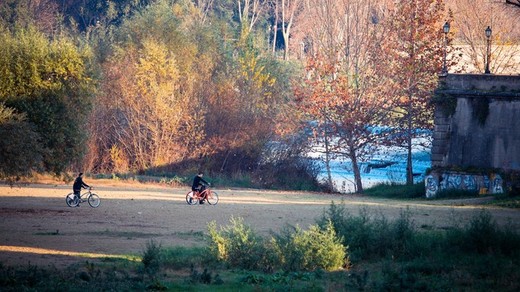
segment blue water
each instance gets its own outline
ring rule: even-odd
[[[388,147],[374,154],[361,163],[360,163],[362,182],[364,188],[383,183],[399,183],[404,184],[406,181],[406,161],[407,157],[405,149]],[[336,189],[341,192],[346,193],[350,193],[355,192],[354,176],[351,168],[351,164],[349,160],[335,160],[331,162],[331,172]],[[417,147],[412,152],[412,163],[415,182],[419,182],[424,180],[426,170],[431,167],[431,148]],[[319,179],[325,180],[327,175],[324,164],[322,164],[322,170],[319,175]],[[385,167],[378,168],[370,167],[368,165],[386,165],[391,164]]]

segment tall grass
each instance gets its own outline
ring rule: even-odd
[[[406,199],[413,198],[420,198],[425,196],[425,187],[424,182],[420,182],[412,185],[411,186],[399,184],[391,184],[385,183],[379,184],[369,188],[365,189],[364,193],[369,196],[377,197]]]
[[[413,221],[410,210],[402,210],[399,217],[392,221],[379,214],[369,214],[366,209],[361,209],[358,216],[347,213],[343,204],[339,205],[332,204],[317,222],[322,226],[331,221],[338,234],[343,240],[343,245],[349,246],[350,257],[354,267],[358,267],[380,265],[380,269],[370,269],[371,273],[365,277],[355,272],[347,285],[378,290],[443,290],[476,289],[480,290],[497,289],[497,284],[505,290],[517,290],[520,286],[520,234],[510,225],[503,227],[498,226],[488,211],[480,210],[466,226],[454,226],[446,230],[434,230],[424,231],[418,230]]]

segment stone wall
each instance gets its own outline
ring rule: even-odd
[[[436,103],[432,153],[432,166],[434,170],[430,177],[430,188],[434,189],[431,185],[436,180],[437,190],[442,190],[446,185],[443,181],[444,177],[453,177],[453,170],[458,170],[462,178],[467,178],[468,173],[459,170],[487,170],[520,171],[520,76],[477,75],[463,74],[450,74],[441,78],[435,94]],[[485,181],[480,174],[475,174],[470,181]],[[481,185],[478,190],[485,189],[491,191],[489,186]]]

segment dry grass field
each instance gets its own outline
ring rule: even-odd
[[[86,202],[77,208],[67,207],[64,196],[71,191],[71,185],[58,183],[32,184],[10,187],[6,185],[0,185],[0,262],[9,265],[51,265],[62,267],[87,259],[91,261],[106,257],[124,257],[142,254],[150,239],[160,243],[163,247],[178,246],[203,245],[208,222],[213,221],[220,225],[227,225],[232,216],[243,218],[245,223],[261,234],[277,231],[286,224],[297,225],[305,229],[324,213],[333,201],[337,204],[345,203],[345,208],[355,215],[364,207],[375,216],[383,215],[391,221],[407,209],[411,212],[413,221],[418,228],[441,229],[458,224],[465,224],[483,208],[487,209],[500,226],[511,221],[516,229],[520,231],[520,212],[516,209],[505,209],[483,205],[488,198],[457,200],[413,200],[407,201],[369,198],[358,195],[336,195],[313,193],[281,192],[239,189],[216,189],[220,196],[220,202],[215,207],[206,204],[191,206],[186,204],[185,197],[188,188],[174,188],[156,185],[131,184],[86,180],[95,187],[95,191],[101,198],[101,206],[92,209]]]

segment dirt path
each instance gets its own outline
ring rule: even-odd
[[[440,228],[452,226],[454,222],[465,223],[483,207],[475,204],[482,200],[420,201],[398,201],[383,199],[369,199],[362,196],[313,194],[307,193],[217,189],[221,199],[217,206],[202,205],[190,206],[185,203],[186,189],[177,189],[157,186],[135,185],[103,185],[95,182],[96,192],[102,199],[100,208],[91,208],[86,202],[78,208],[69,208],[65,203],[65,195],[70,192],[71,185],[30,185],[19,187],[0,186],[0,262],[10,265],[27,264],[66,266],[85,259],[112,256],[116,257],[131,254],[140,255],[151,238],[165,246],[204,244],[202,234],[207,231],[207,222],[215,221],[220,225],[227,225],[231,216],[240,217],[257,232],[264,234],[277,230],[286,224],[297,225],[305,229],[324,213],[332,201],[338,204],[343,200],[347,209],[356,216],[361,208],[366,208],[373,214],[382,214],[390,220],[408,208],[417,227]],[[489,208],[497,223],[506,224],[510,219],[516,228],[520,231],[520,211],[511,209]]]

